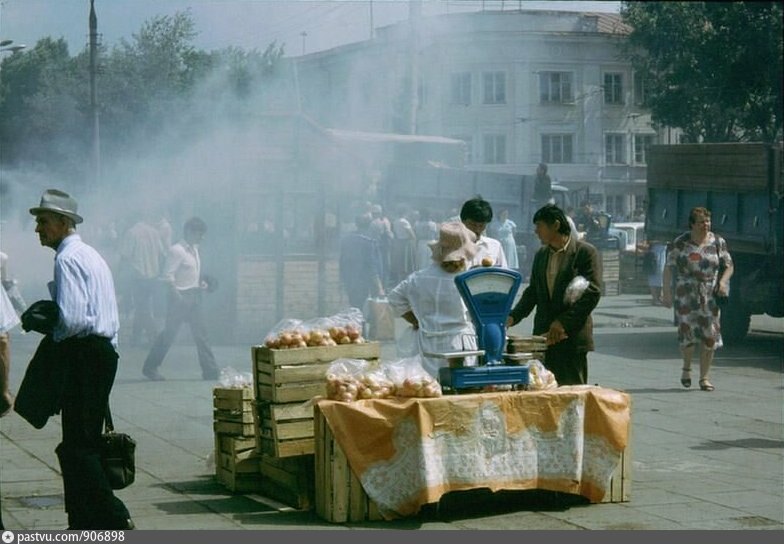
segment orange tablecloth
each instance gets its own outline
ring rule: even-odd
[[[316,401],[337,442],[345,453],[352,471],[357,475],[368,497],[376,503],[385,518],[414,515],[423,504],[437,502],[442,495],[451,491],[479,488],[498,490],[544,489],[579,494],[594,502],[602,499],[628,440],[630,423],[630,396],[619,391],[593,386],[567,386],[548,391],[491,393],[443,396],[439,398],[366,400],[350,403],[320,399]]]

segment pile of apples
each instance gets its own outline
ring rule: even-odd
[[[312,329],[308,331],[298,330],[284,330],[274,336],[268,337],[265,341],[265,346],[271,349],[291,349],[322,346],[332,346],[350,344],[359,344],[367,342],[362,336],[359,327],[352,325],[334,326],[327,329]]]

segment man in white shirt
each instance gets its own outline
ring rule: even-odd
[[[54,281],[49,283],[49,291],[59,310],[59,318],[52,333],[58,364],[67,365],[61,403],[62,441],[56,449],[63,479],[65,504],[69,529],[134,529],[127,507],[113,493],[101,464],[102,432],[119,356],[116,350],[119,321],[113,278],[107,263],[94,248],[84,243],[76,232],[76,225],[84,220],[77,213],[77,201],[66,193],[54,189],[43,192],[39,207],[29,209],[36,218],[36,232],[42,245],[55,250]]]
[[[508,268],[507,260],[501,244],[498,240],[485,235],[486,228],[493,218],[493,212],[490,204],[479,196],[464,202],[460,214],[461,221],[467,228],[476,234],[478,251],[471,261],[469,268],[480,266],[491,266]]]
[[[146,332],[150,341],[157,337],[157,332],[153,315],[153,302],[157,280],[161,271],[161,263],[168,247],[164,247],[160,232],[148,222],[147,218],[143,217],[124,234],[121,244],[120,252],[122,260],[121,265],[131,277],[131,291],[134,314],[131,335],[131,345],[141,345],[142,335]]]
[[[194,216],[184,224],[183,239],[171,246],[164,265],[162,277],[168,288],[168,306],[165,327],[155,341],[145,361],[143,368],[143,375],[153,381],[161,381],[165,379],[158,370],[175,339],[183,323],[188,323],[196,346],[203,379],[215,381],[218,377],[218,368],[212,351],[208,343],[207,330],[202,318],[201,306],[203,294],[208,286],[201,278],[201,265],[198,244],[203,238],[207,228],[203,220]]]

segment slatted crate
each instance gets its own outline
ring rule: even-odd
[[[620,295],[620,252],[616,249],[601,250],[602,268],[603,295],[608,296]]]
[[[337,443],[326,420],[316,404],[314,421],[315,443],[315,509],[318,516],[326,521],[338,523],[377,520],[383,519],[376,504],[368,498],[359,480],[349,466],[348,461],[342,449]]]
[[[258,492],[261,482],[261,475],[259,467],[260,457],[256,451],[255,426],[253,422],[253,389],[248,388],[213,388],[213,396],[215,443],[215,455],[216,479],[234,493]]]
[[[264,346],[252,346],[252,355],[256,399],[275,403],[289,403],[306,401],[316,396],[322,396],[326,394],[325,374],[331,363],[340,358],[376,360],[380,357],[380,342],[367,342],[366,343],[278,350],[268,348]]]
[[[314,478],[314,455],[302,455],[283,459],[261,454],[259,467],[261,474],[261,482],[259,492],[266,496],[298,509],[306,510],[312,508],[314,503],[315,483]]]
[[[278,404],[260,400],[256,405],[256,447],[259,452],[276,458],[285,458],[310,454],[314,453],[313,409],[309,402],[303,403],[299,402],[295,403]]]

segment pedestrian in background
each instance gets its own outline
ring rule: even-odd
[[[547,336],[547,347],[544,364],[554,375],[559,385],[587,384],[587,352],[594,349],[591,313],[598,303],[601,295],[601,260],[595,246],[574,237],[564,211],[554,205],[546,205],[535,212],[533,219],[536,233],[543,245],[534,256],[529,284],[507,319],[507,326],[511,327],[529,315],[535,307],[533,334]],[[565,295],[567,288],[578,275],[588,281],[588,286],[579,298],[573,303],[566,302]]]
[[[496,229],[496,234],[497,238],[501,244],[504,254],[507,260],[508,269],[519,270],[519,264],[517,252],[517,243],[515,238],[515,234],[517,227],[516,223],[509,218],[509,211],[505,209],[500,211],[498,225]]]
[[[161,277],[168,289],[166,319],[164,328],[156,339],[145,361],[142,372],[145,377],[153,381],[161,381],[165,379],[158,370],[172,345],[183,323],[189,324],[192,337],[196,347],[203,380],[216,380],[219,373],[215,358],[208,342],[208,333],[202,317],[202,299],[209,286],[201,278],[201,263],[198,245],[206,234],[207,228],[206,223],[198,217],[192,217],[185,222],[183,229],[183,239],[170,246]]]
[[[373,218],[368,214],[360,214],[355,220],[356,230],[344,236],[341,242],[339,262],[339,271],[341,282],[349,300],[349,304],[353,307],[363,310],[365,302],[368,298],[382,297],[384,292],[381,280],[381,256],[377,241],[370,236],[370,225]]]
[[[54,281],[49,283],[50,293],[59,310],[59,318],[52,333],[58,364],[67,365],[61,405],[62,439],[56,450],[63,478],[65,506],[68,517],[68,529],[134,529],[127,507],[113,493],[101,463],[101,437],[118,361],[117,344],[119,321],[113,278],[108,264],[95,249],[83,242],[75,227],[84,220],[77,212],[77,201],[65,192],[53,189],[43,192],[39,206],[29,210],[36,219],[36,229],[41,245],[55,249]]]
[[[696,346],[700,345],[700,369],[699,386],[702,391],[712,391],[716,389],[708,377],[716,349],[723,345],[720,324],[720,310],[716,296],[729,296],[730,277],[733,273],[733,263],[725,240],[711,231],[711,212],[703,207],[694,207],[689,214],[689,230],[674,240],[664,268],[662,303],[667,308],[674,307],[675,320],[678,328],[678,337],[683,359],[681,383],[685,388],[691,387],[691,365]]]
[[[164,244],[159,230],[151,224],[150,219],[146,213],[132,227],[127,230],[122,239],[120,249],[120,266],[125,269],[129,276],[131,297],[133,306],[133,321],[130,341],[131,345],[142,345],[142,335],[146,333],[148,344],[156,338],[158,333],[153,314],[153,302],[163,259],[168,248],[164,248]]]

